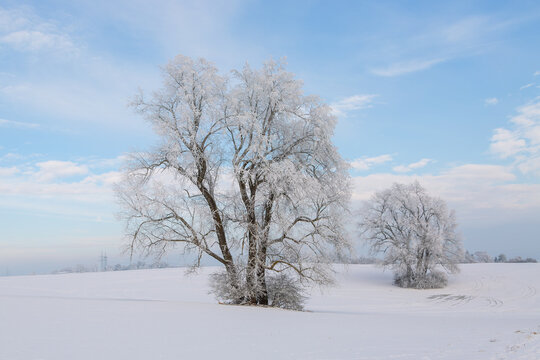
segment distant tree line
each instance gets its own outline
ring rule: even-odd
[[[477,251],[473,253],[466,251],[462,260],[462,263],[537,263],[536,259],[531,257],[523,258],[521,256],[517,256],[509,259],[506,255],[501,253],[497,256],[493,257],[484,251]]]
[[[531,257],[523,258],[520,256],[509,258],[504,254],[500,254],[497,256],[492,257],[486,251],[478,251],[473,253],[466,251],[460,263],[538,263],[537,259]],[[346,257],[336,258],[334,262],[340,264],[378,264],[382,262],[380,258],[369,256],[350,256]]]
[[[341,263],[354,264],[376,264],[380,262],[381,260],[374,257],[371,257],[360,256],[356,257],[350,257],[346,259]]]
[[[65,267],[58,270],[53,271],[52,274],[75,273],[85,273],[89,272],[110,271],[122,271],[129,270],[146,269],[167,268],[174,267],[165,262],[161,261],[150,263],[146,263],[142,261],[137,261],[136,263],[132,263],[128,265],[118,264],[107,266],[104,270],[100,270],[97,265],[88,266],[80,264],[70,267]]]

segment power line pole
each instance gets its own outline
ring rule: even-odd
[[[107,257],[106,252],[104,252],[102,251],[100,258],[101,271],[107,271]]]

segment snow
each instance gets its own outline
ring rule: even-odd
[[[462,272],[451,277],[447,288],[435,290],[402,289],[391,285],[392,274],[370,265],[338,266],[338,286],[322,291],[314,290],[304,313],[268,308],[219,305],[208,292],[207,275],[217,269],[205,268],[195,275],[186,276],[182,268],[95,273],[8,277],[0,278],[0,360],[142,359],[451,359],[540,359],[540,264],[471,264],[461,266]]]

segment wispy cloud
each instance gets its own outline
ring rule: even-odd
[[[409,165],[401,165],[394,167],[393,168],[394,171],[404,173],[409,172],[413,170],[422,168],[433,161],[432,159],[424,158],[416,162],[408,164]]]
[[[74,176],[86,175],[88,172],[88,167],[85,165],[80,165],[70,161],[66,161],[50,160],[51,161],[40,162],[36,164],[39,169],[34,175],[39,181],[43,181],[45,182],[56,179],[60,179]]]
[[[531,87],[535,85],[534,83],[530,83],[528,84],[527,84],[523,86],[520,87],[519,90],[523,90]]]
[[[38,111],[46,116],[52,117],[55,122],[66,124],[71,128],[76,128],[79,123],[99,123],[110,128],[119,127],[127,128],[126,126],[130,120],[131,110],[126,107],[127,100],[131,94],[127,88],[132,80],[127,80],[122,85],[115,81],[107,86],[94,83],[89,78],[79,78],[74,74],[72,79],[60,79],[56,82],[46,81],[28,81],[15,83],[0,87],[0,96],[12,103]],[[119,78],[119,74],[109,74],[110,79]],[[81,65],[81,70],[89,71],[88,67]],[[144,123],[138,119],[137,126]],[[103,73],[100,77],[105,77],[106,68]],[[136,89],[136,85],[132,84],[131,89]],[[135,129],[136,125],[128,129]]]
[[[498,128],[494,130],[494,133],[491,139],[491,143],[490,147],[491,151],[499,156],[504,159],[515,155],[525,150],[527,146],[526,140],[522,138],[516,131],[514,131],[502,128]]]
[[[372,107],[373,101],[378,95],[374,94],[357,94],[343,99],[333,103],[330,105],[334,114],[339,117],[346,117],[349,112],[355,111],[363,109]]]
[[[371,72],[376,75],[386,77],[392,77],[402,75],[427,69],[435,65],[445,61],[447,59],[441,58],[435,58],[437,59],[423,60],[413,60],[404,62],[400,62],[392,64],[386,67],[372,69]]]
[[[99,123],[115,132],[121,129],[138,132],[145,126],[141,118],[133,118],[131,109],[126,107],[129,98],[136,90],[138,86],[145,88],[154,88],[159,81],[157,65],[147,66],[132,59],[119,58],[114,54],[97,51],[88,42],[89,38],[76,32],[77,24],[69,23],[73,18],[59,20],[41,16],[31,6],[22,6],[5,9],[0,4],[0,51],[18,70],[14,76],[3,74],[0,84],[0,101],[11,104],[16,107],[40,114],[48,128],[75,132],[86,123]],[[13,122],[1,121],[0,126],[31,129],[37,126]]]
[[[537,71],[532,75],[535,76],[539,76],[540,74],[540,70],[538,71]]]
[[[422,175],[410,174],[377,173],[364,176],[353,176],[353,200],[358,201],[368,200],[374,192],[389,188],[394,182],[405,183],[410,183],[417,180],[431,192],[449,202],[450,206],[455,209],[462,220],[470,223],[482,220],[490,224],[497,218],[502,221],[509,221],[509,214],[523,221],[523,218],[534,219],[540,209],[540,184],[534,184],[518,183],[511,167],[485,164],[476,164],[472,163],[453,167],[439,173]]]
[[[20,170],[16,167],[0,167],[0,175],[1,177],[5,177],[12,176],[20,172]]]
[[[377,59],[376,65],[371,67],[371,73],[379,76],[392,77],[426,70],[444,62],[448,62],[457,58],[468,57],[483,53],[497,46],[497,39],[501,34],[517,24],[528,20],[520,18],[506,18],[494,16],[481,16],[473,15],[451,20],[444,17],[435,22],[422,19],[414,18],[414,32],[406,32],[395,34],[386,43],[383,38],[379,44],[374,44],[374,48],[380,47],[382,56]],[[385,63],[381,63],[380,59],[384,59]]]
[[[37,162],[27,162],[12,166],[0,167],[0,202],[4,209],[22,209],[45,214],[57,213],[67,216],[95,218],[105,216],[112,220],[114,205],[114,199],[112,185],[120,179],[121,174],[113,167],[96,169],[93,161],[78,161],[49,160]],[[114,159],[110,159],[110,163],[114,163]],[[109,162],[104,159],[104,164]]]
[[[124,29],[133,29],[135,34],[140,34],[144,33],[146,37],[152,38],[152,45],[169,56],[174,56],[181,50],[183,54],[211,59],[229,68],[238,65],[238,60],[243,61],[252,57],[255,52],[262,58],[267,57],[267,51],[260,45],[246,44],[238,33],[231,33],[231,28],[236,26],[238,12],[242,10],[246,0],[234,0],[224,1],[202,0],[196,2],[161,0],[152,2],[125,0],[100,1],[98,6],[88,6],[88,10],[97,18],[106,18],[108,22],[116,24]]]
[[[444,27],[440,31],[443,39],[450,43],[466,43],[477,37],[487,30],[490,24],[490,19],[485,16],[470,16],[459,20]]]
[[[494,98],[488,98],[484,100],[484,103],[486,106],[495,105],[499,103],[499,100],[497,98],[493,97]]]
[[[369,170],[372,166],[381,164],[387,162],[392,161],[393,159],[392,155],[388,154],[378,156],[374,157],[365,157],[357,159],[356,159],[350,163],[351,167],[356,170],[360,170],[362,171]]]
[[[511,125],[509,128],[496,128],[491,139],[490,151],[503,159],[513,159],[517,167],[522,173],[540,176],[540,96],[532,101],[522,106],[517,109],[517,114],[510,119]]]
[[[50,49],[67,51],[71,51],[75,50],[75,46],[67,36],[59,34],[46,33],[39,31],[22,30],[20,31],[16,31],[0,37],[0,44],[7,44],[20,51],[38,51],[46,49]]]
[[[0,119],[0,127],[12,128],[21,129],[36,129],[40,127],[40,125],[35,123],[31,123],[15,121],[11,120],[4,119]]]
[[[29,8],[7,9],[0,8],[0,45],[8,46],[18,51],[29,52],[36,52],[46,50],[50,50],[64,54],[76,54],[80,51],[69,35],[53,23],[42,19],[29,10]]]

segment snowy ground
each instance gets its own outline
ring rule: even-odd
[[[481,359],[540,359],[540,264],[474,264],[462,266],[462,273],[452,278],[448,287],[440,290],[408,290],[391,286],[391,274],[369,265],[356,265],[340,271],[338,286],[321,293],[316,290],[308,303],[306,313],[275,309],[219,305],[208,292],[206,276],[211,269],[205,269],[198,275],[186,277],[182,269],[166,269],[77,274],[11,277],[0,278],[0,360],[169,359]]]

